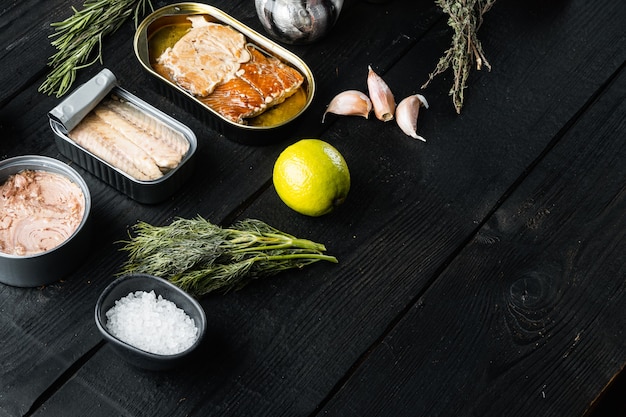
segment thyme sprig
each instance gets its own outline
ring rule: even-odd
[[[309,264],[322,260],[337,263],[337,258],[322,253],[326,251],[325,245],[289,235],[259,220],[249,219],[238,222],[230,228],[222,228],[200,217],[193,219],[178,218],[165,226],[154,226],[144,222],[138,222],[133,228],[135,235],[127,241],[123,241],[124,245],[121,250],[126,251],[129,256],[119,275],[134,273],[144,273],[165,278],[181,288],[196,296],[201,296],[217,290],[227,291],[241,288],[255,278],[270,276],[291,268],[301,268]]]
[[[50,24],[56,31],[49,36],[56,39],[50,43],[58,50],[49,58],[48,65],[52,68],[39,88],[40,92],[61,97],[70,89],[76,78],[77,71],[100,61],[102,64],[102,44],[103,38],[114,32],[133,14],[136,27],[140,18],[146,11],[147,7],[153,8],[149,0],[86,0],[81,10],[72,7],[74,14],[65,20]],[[92,58],[92,53],[97,46],[98,52],[96,56]]]
[[[448,16],[448,24],[454,31],[452,38],[451,46],[440,59],[434,71],[430,74],[429,78],[422,88],[426,88],[434,77],[452,67],[454,75],[454,81],[449,93],[452,97],[453,103],[457,113],[460,113],[464,102],[464,90],[467,86],[467,81],[473,65],[479,70],[484,66],[491,70],[491,66],[486,58],[480,41],[476,35],[483,21],[483,16],[494,4],[496,0],[436,0],[435,2]]]

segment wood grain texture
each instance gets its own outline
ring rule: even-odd
[[[570,415],[580,416],[626,362],[621,336],[624,324],[624,166],[624,31],[626,7],[619,2],[558,1],[521,4],[496,3],[479,34],[494,70],[473,73],[463,114],[456,116],[448,94],[450,74],[440,77],[423,92],[432,106],[421,113],[418,131],[428,139],[425,144],[406,137],[395,124],[349,117],[329,117],[324,125],[320,118],[333,95],[346,88],[366,90],[367,64],[377,68],[399,99],[418,91],[451,39],[445,18],[430,1],[396,0],[381,4],[349,1],[330,37],[315,44],[290,48],[312,66],[319,94],[290,139],[265,147],[246,147],[229,141],[159,94],[131,55],[132,25],[126,25],[104,45],[103,57],[125,88],[189,125],[199,138],[196,174],[174,197],[157,205],[139,205],[83,171],[94,200],[95,242],[85,265],[64,281],[38,290],[0,287],[0,341],[0,362],[0,415],[181,416],[187,415],[260,416]],[[162,225],[176,216],[193,217],[200,214],[219,224],[243,217],[259,218],[289,233],[324,243],[340,264],[322,264],[259,281],[236,293],[211,295],[201,300],[209,319],[208,340],[194,366],[163,373],[143,372],[125,364],[97,334],[93,320],[93,304],[123,260],[116,243],[138,219]],[[282,147],[304,136],[322,137],[343,152],[353,175],[348,201],[333,214],[316,219],[295,214],[281,202],[271,186],[271,168]],[[9,59],[37,80],[11,84],[0,102],[1,158],[33,152],[58,157],[47,122],[47,113],[58,101],[36,93],[42,79],[42,51],[35,49],[9,53]],[[251,3],[216,1],[214,5],[261,31]],[[38,28],[46,27],[69,3],[51,1],[52,16],[28,16]],[[100,69],[96,66],[79,74],[83,83]],[[15,6],[4,12],[13,17],[24,10]],[[0,32],[0,39],[16,38]]]
[[[472,242],[464,248],[387,337],[377,346],[320,414],[343,416],[382,415],[541,416],[584,415],[599,391],[624,367],[623,312],[626,302],[626,187],[626,148],[623,139],[626,129],[626,74],[623,68],[583,116],[575,122],[478,232]]]

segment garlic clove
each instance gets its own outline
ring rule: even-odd
[[[322,122],[323,124],[327,113],[331,113],[339,115],[348,115],[361,116],[367,119],[372,109],[372,103],[369,97],[365,94],[356,90],[347,90],[338,94],[332,99],[323,115]]]
[[[398,104],[395,115],[396,115],[396,120],[398,125],[405,134],[418,140],[426,141],[423,137],[418,135],[416,131],[417,127],[417,121],[419,113],[419,109],[422,105],[426,108],[430,107],[424,96],[416,94],[405,98]]]
[[[395,100],[391,90],[383,79],[372,70],[371,66],[368,66],[368,74],[367,83],[370,97],[376,117],[380,120],[386,122],[392,120],[394,117],[396,106]]]

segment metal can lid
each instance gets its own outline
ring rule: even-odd
[[[98,105],[103,98],[107,96],[112,89],[118,84],[115,75],[109,70],[105,68],[95,76],[72,92],[69,96],[53,109],[49,113],[49,117],[57,121],[63,125],[67,131],[71,131],[94,107]]]

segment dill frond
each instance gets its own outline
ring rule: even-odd
[[[325,245],[304,239],[300,239],[274,228],[259,220],[249,219],[238,222],[230,228],[221,228],[200,217],[193,219],[176,218],[171,224],[164,226],[153,226],[144,222],[139,222],[133,227],[134,235],[127,241],[122,241],[124,245],[121,250],[127,252],[128,258],[118,275],[134,273],[144,273],[165,278],[186,291],[196,296],[201,296],[217,290],[226,291],[240,289],[253,279],[273,275],[288,269],[299,268],[321,260],[337,263],[337,258],[323,254],[326,250]]]

